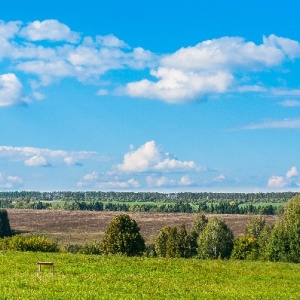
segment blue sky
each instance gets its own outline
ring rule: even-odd
[[[198,1],[194,0],[176,1],[112,1],[67,1],[16,1],[1,1],[0,9],[0,190],[77,190],[178,191],[253,192],[299,190],[300,184],[299,168],[300,92],[300,20],[299,16],[300,6],[298,1],[241,1]]]

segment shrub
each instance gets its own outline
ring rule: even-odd
[[[232,250],[231,258],[235,259],[244,260],[256,260],[258,256],[258,251],[259,245],[257,239],[252,237],[241,236],[235,240],[234,243],[233,252]]]
[[[101,244],[95,241],[91,243],[86,243],[85,245],[80,248],[78,252],[82,254],[101,254]]]
[[[12,235],[11,229],[8,216],[7,211],[3,209],[0,209],[0,238],[3,237],[7,237]]]
[[[145,249],[145,242],[143,238],[140,233],[140,230],[135,220],[131,219],[127,214],[121,214],[113,219],[106,229],[104,238],[101,245],[101,248],[104,254],[122,254],[128,256],[141,255]]]
[[[14,236],[9,238],[5,238],[3,242],[1,244],[2,250],[6,250],[27,251],[31,251],[38,252],[36,251],[45,252],[56,252],[59,250],[57,244],[57,243],[49,241],[46,237],[42,236],[37,236],[33,235],[29,236],[21,235],[16,235]]]

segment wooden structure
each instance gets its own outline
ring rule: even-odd
[[[37,275],[40,275],[42,267],[43,266],[49,266],[50,270],[50,273],[53,277],[54,273],[54,262],[44,262],[38,261],[37,264]]]

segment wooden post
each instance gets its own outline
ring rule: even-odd
[[[37,275],[40,275],[42,267],[43,266],[49,266],[50,268],[50,273],[53,277],[54,273],[54,262],[43,262],[39,261],[38,263],[37,261]]]

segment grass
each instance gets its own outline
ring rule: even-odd
[[[205,261],[193,259],[130,258],[119,256],[108,256],[74,255],[66,253],[43,253],[1,252],[0,257],[0,299],[117,299],[300,299],[300,293],[299,287],[300,281],[300,265],[284,263],[231,261]],[[53,261],[55,265],[54,277],[50,276],[49,270],[45,267],[40,276],[36,275],[36,261]]]

